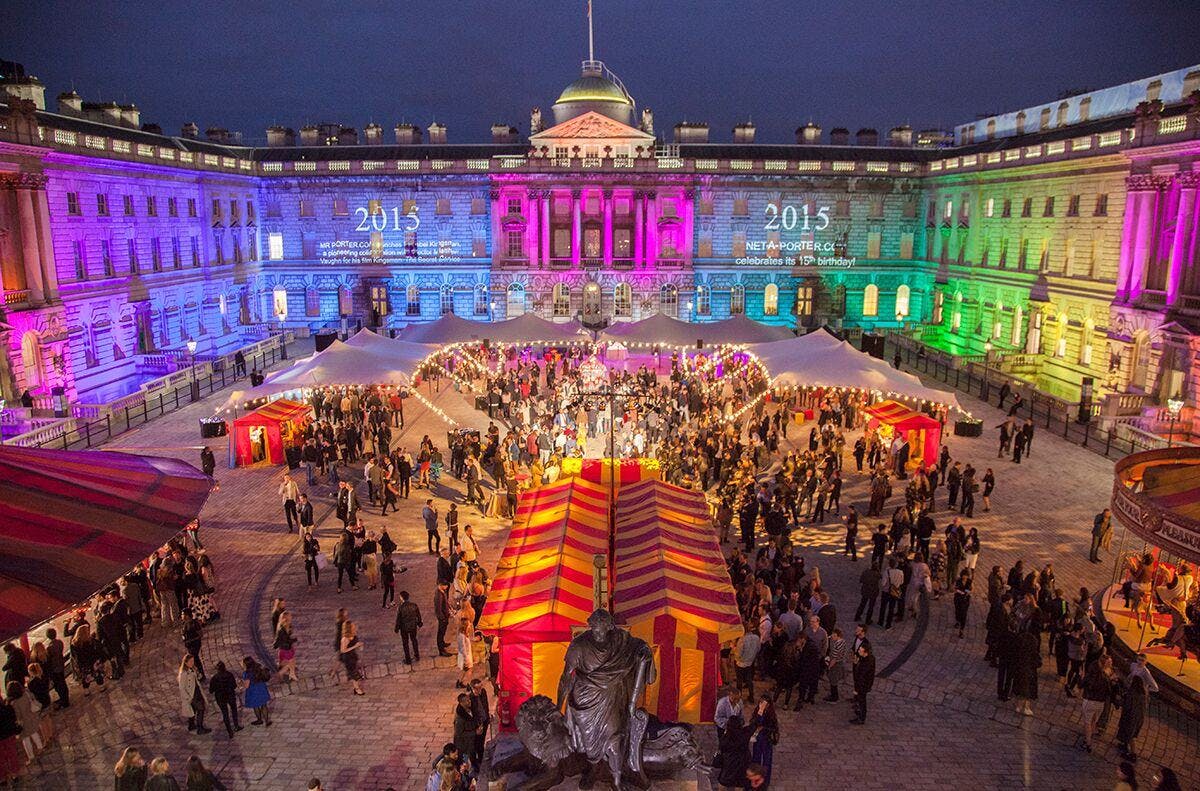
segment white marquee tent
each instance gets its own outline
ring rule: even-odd
[[[744,315],[735,315],[723,320],[692,325],[697,328],[706,344],[711,345],[720,343],[739,344],[762,343],[795,338],[795,334],[790,328],[778,325],[769,325],[754,320]]]
[[[746,349],[765,366],[774,383],[787,386],[847,387],[880,392],[886,395],[945,404],[961,410],[954,393],[925,386],[917,376],[895,369],[883,360],[871,356],[823,331],[818,331],[797,338],[750,345]]]

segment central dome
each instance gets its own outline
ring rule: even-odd
[[[594,111],[627,125],[632,125],[634,102],[632,98],[620,83],[606,74],[602,62],[593,60],[584,62],[582,76],[567,86],[561,93],[552,108],[556,124],[562,123],[590,111]]]

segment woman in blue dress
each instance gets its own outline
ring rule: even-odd
[[[755,708],[751,719],[752,735],[752,762],[762,766],[765,771],[765,783],[769,786],[771,778],[771,772],[773,757],[773,746],[778,743],[779,733],[779,725],[774,705],[769,695],[764,694]]]
[[[270,677],[270,672],[251,657],[245,657],[243,661],[243,669],[242,678],[245,684],[244,699],[244,707],[253,709],[256,718],[251,724],[270,726],[271,720],[268,706],[270,698],[267,682]]]

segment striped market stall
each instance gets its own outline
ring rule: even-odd
[[[617,622],[654,647],[659,674],[656,682],[647,689],[645,708],[664,721],[707,723],[713,720],[719,683],[719,645],[743,634],[735,597],[703,494],[652,480],[623,485],[617,499],[613,569],[613,611]]]
[[[500,661],[498,710],[502,728],[514,729],[516,711],[525,700],[539,693],[555,699],[565,653],[574,628],[582,626],[593,609],[595,555],[607,557],[609,547],[606,487],[576,477],[525,492],[520,498],[513,526],[497,567],[492,589],[478,626],[483,632],[497,637]]]

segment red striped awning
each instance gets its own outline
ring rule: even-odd
[[[155,551],[195,519],[208,496],[213,481],[187,463],[174,459],[113,452],[44,450],[9,446],[0,447],[0,635],[6,640],[91,597]]]

